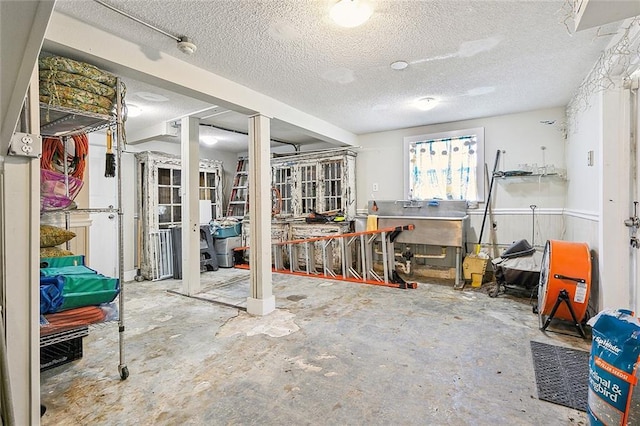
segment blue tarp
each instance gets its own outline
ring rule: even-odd
[[[64,301],[63,296],[64,280],[63,276],[57,275],[59,276],[43,277],[40,278],[40,314],[54,313],[61,307]]]

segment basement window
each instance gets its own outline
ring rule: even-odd
[[[463,130],[414,136],[404,138],[405,175],[404,180],[405,196],[409,199],[423,200],[431,199],[479,201],[484,198],[484,174],[483,170],[484,156],[484,127]]]

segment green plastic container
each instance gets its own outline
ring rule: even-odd
[[[83,265],[76,266],[64,266],[44,268],[40,268],[40,276],[54,276],[61,275],[65,276],[78,275],[97,275],[96,271],[87,267]]]
[[[50,257],[45,257],[40,259],[40,268],[49,268],[69,266],[78,266],[85,265],[85,259],[84,255],[71,255],[73,256]]]
[[[239,236],[241,233],[242,227],[242,223],[238,223],[232,226],[219,228],[214,231],[213,236],[216,238],[225,238]]]
[[[57,311],[67,310],[80,307],[98,305],[113,301],[119,293],[119,280],[99,274],[94,270],[78,263],[84,263],[84,256],[67,256],[63,258],[50,258],[49,267],[41,268],[39,273],[43,277],[61,277],[65,280],[62,290],[63,304]]]
[[[119,293],[119,280],[94,273],[95,274],[88,274],[68,275],[64,277],[65,282],[63,289],[63,303],[60,310],[66,310],[86,306],[97,305],[113,301]]]

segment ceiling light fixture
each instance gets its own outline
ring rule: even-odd
[[[207,146],[212,146],[218,143],[218,139],[215,138],[215,137],[207,135],[205,135],[200,137],[200,142]]]
[[[424,97],[426,98],[421,98],[415,101],[414,104],[417,109],[424,111],[430,110],[436,106],[438,102],[435,98],[429,97]]]
[[[150,24],[145,22],[140,19],[129,14],[108,4],[101,0],[93,0],[97,3],[109,9],[141,24],[174,40],[177,42],[177,48],[182,52],[189,55],[193,54],[197,49],[196,45],[186,36],[177,36],[163,30]]]
[[[330,17],[335,23],[343,27],[350,28],[356,27],[363,24],[365,22],[370,18],[373,12],[372,8],[365,2],[361,0],[340,0],[332,6],[330,10]]]
[[[142,108],[134,104],[127,104],[126,107],[127,113],[127,117],[137,117],[141,115],[142,113]]]
[[[150,92],[140,91],[142,92],[136,92],[131,95],[136,96],[146,101],[151,102],[166,102],[170,99],[165,96],[156,93]]]
[[[390,64],[390,67],[394,70],[403,70],[407,68],[409,64],[405,61],[399,60],[401,61],[396,61]]]

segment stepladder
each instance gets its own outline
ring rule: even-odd
[[[226,214],[227,217],[243,218],[248,211],[248,193],[249,189],[248,182],[248,158],[244,157],[239,157],[237,167],[233,182]]]

